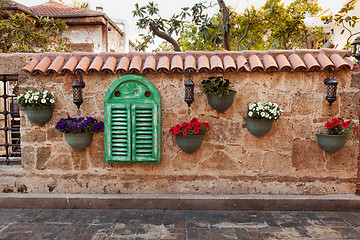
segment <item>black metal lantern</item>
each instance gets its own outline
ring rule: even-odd
[[[353,43],[350,44],[353,45],[354,45],[353,54],[353,56],[359,61],[357,62],[360,67],[360,36],[358,37],[357,37]]]
[[[336,102],[337,97],[336,96],[336,92],[338,83],[335,79],[334,76],[334,68],[333,71],[331,78],[327,78],[324,80],[324,84],[327,85],[327,90],[326,99],[329,103],[330,105],[330,107],[335,100]]]
[[[77,106],[79,110],[82,103],[83,103],[82,92],[82,88],[86,87],[85,86],[85,83],[83,82],[81,73],[80,71],[76,71],[75,74],[75,81],[73,85],[72,84],[73,92],[73,103]],[[81,80],[79,81],[78,82],[78,77]]]
[[[190,114],[190,106],[191,104],[194,100],[194,82],[191,80],[190,75],[190,70],[189,72],[189,76],[187,82],[185,84],[185,101],[188,105],[188,114]]]

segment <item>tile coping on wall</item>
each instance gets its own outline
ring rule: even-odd
[[[352,52],[345,50],[321,49],[320,50],[304,49],[297,50],[275,50],[261,51],[245,50],[240,52],[232,51],[216,51],[212,52],[198,51],[174,52],[164,52],[148,53],[140,52],[118,53],[96,53],[84,52],[62,53],[20,54],[13,54],[28,57],[29,61],[22,71],[35,75],[55,73],[59,74],[72,73],[76,71],[80,71],[84,73],[110,73],[114,74],[121,73],[152,73],[161,72],[168,73],[172,72],[176,73],[187,72],[233,72],[237,71],[252,72],[295,71],[328,71],[334,68],[334,70],[355,70],[359,71],[359,66],[348,58]]]

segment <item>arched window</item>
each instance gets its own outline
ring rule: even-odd
[[[126,75],[113,82],[107,91],[104,102],[105,118],[105,162],[112,163],[124,162],[129,163],[133,162],[140,163],[161,163],[161,103],[159,94],[155,86],[148,80],[142,77],[133,75]]]

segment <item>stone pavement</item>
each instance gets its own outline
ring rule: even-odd
[[[33,240],[44,239],[75,239],[79,240],[86,239],[183,239],[216,240],[241,239],[360,239],[360,212],[280,211],[233,211],[211,210],[126,210],[92,209],[0,209],[0,239],[10,240],[15,239],[24,240],[29,239]]]

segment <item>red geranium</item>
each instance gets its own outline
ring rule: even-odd
[[[354,132],[355,132],[356,128],[351,120],[346,122],[345,122],[343,118],[337,117],[339,118],[334,118],[326,123],[325,126],[328,130],[328,133],[331,135],[343,135],[347,136],[353,131]],[[351,130],[352,128],[352,131]]]
[[[193,135],[205,135],[206,132],[210,130],[209,124],[206,122],[199,122],[197,118],[193,118],[189,123],[185,122],[184,122],[180,125],[178,124],[174,126],[176,127],[171,127],[169,130],[170,133],[175,136],[178,135],[188,136]]]

